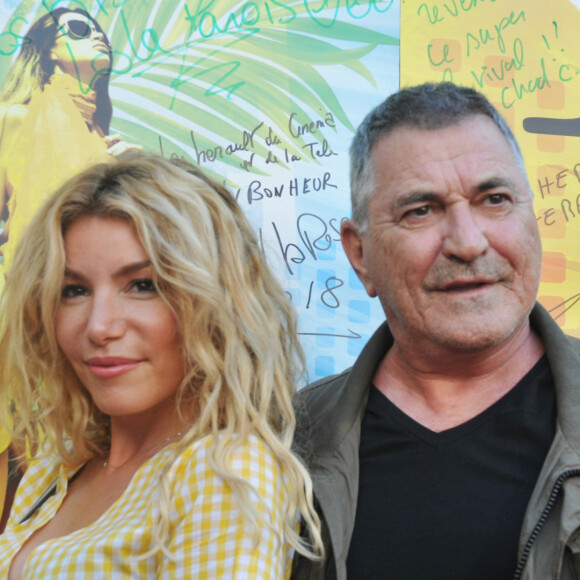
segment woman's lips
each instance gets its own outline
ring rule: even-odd
[[[98,51],[103,53],[108,54],[111,52],[111,48],[106,43],[102,42],[98,42],[93,44],[93,48]]]
[[[109,378],[119,376],[132,370],[140,364],[141,360],[121,357],[94,357],[86,361],[87,366],[94,375],[100,378]]]

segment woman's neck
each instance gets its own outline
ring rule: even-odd
[[[53,86],[57,86],[66,91],[78,109],[91,131],[95,128],[94,117],[97,105],[97,94],[95,90],[83,86],[79,79],[68,74],[55,71],[49,82]]]

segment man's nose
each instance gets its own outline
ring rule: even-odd
[[[486,252],[489,247],[489,242],[485,232],[482,226],[478,221],[477,216],[473,215],[473,210],[469,204],[458,204],[447,210],[445,225],[446,230],[444,234],[443,247],[443,252],[446,257],[464,262],[472,262]]]

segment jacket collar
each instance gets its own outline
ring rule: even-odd
[[[393,337],[385,321],[375,332],[365,346],[352,367],[344,371],[341,375],[329,377],[316,382],[303,392],[298,392],[297,415],[298,422],[297,434],[307,435],[309,442],[306,446],[317,456],[325,456],[333,454],[354,425],[358,425],[365,408],[371,383],[376,369],[393,342]],[[307,398],[306,410],[301,400],[302,396]],[[299,442],[299,448],[303,442]]]
[[[566,336],[547,311],[537,303],[530,316],[531,326],[541,337],[551,369],[556,395],[558,423],[569,445],[580,453],[580,340],[572,337]]]
[[[319,402],[315,391],[338,377],[331,377],[314,383],[309,394],[308,425],[309,436],[315,447],[314,452],[318,455],[332,455],[352,427],[357,423],[365,408],[371,382],[378,365],[394,342],[388,323],[384,322],[371,337],[352,367],[344,372],[344,379],[332,387],[335,391],[331,397],[322,397]],[[533,308],[530,318],[531,325],[541,338],[552,370],[557,399],[558,421],[570,445],[580,451],[580,340],[566,336],[545,309],[538,302]]]

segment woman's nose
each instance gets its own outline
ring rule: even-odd
[[[104,32],[100,30],[93,24],[92,26],[91,24],[91,39],[94,39],[104,41],[105,37]]]
[[[121,337],[124,333],[126,328],[126,321],[124,315],[122,306],[119,299],[112,295],[102,296],[94,295],[92,301],[88,314],[88,318],[86,327],[89,340],[95,344],[101,345]]]

